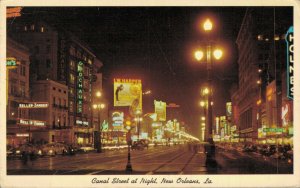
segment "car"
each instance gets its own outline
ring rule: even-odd
[[[41,150],[39,152],[42,154],[40,155],[47,156],[52,156],[66,154],[68,151],[68,146],[64,144],[60,143],[49,143],[47,144],[46,144],[42,146],[41,145]]]
[[[96,150],[96,149],[91,146],[83,146],[81,147],[80,147],[78,151],[86,153],[88,152],[92,152]]]
[[[135,141],[134,141],[131,147],[132,150],[142,150],[147,147],[148,149],[149,145],[149,141],[145,139],[141,139],[143,140]]]

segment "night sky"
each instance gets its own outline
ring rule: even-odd
[[[187,122],[193,132],[198,132],[200,112],[199,102],[200,98],[200,88],[206,79],[206,65],[197,63],[192,56],[193,49],[206,41],[206,35],[197,29],[197,23],[206,15],[212,15],[218,23],[211,37],[215,45],[222,45],[226,50],[224,59],[219,62],[213,62],[214,106],[215,115],[225,115],[225,102],[230,100],[229,90],[237,75],[236,53],[235,41],[246,9],[241,7],[134,7],[77,7],[27,8],[23,8],[23,15],[34,19],[41,18],[51,23],[59,25],[71,31],[88,44],[104,65],[102,69],[104,90],[112,108],[113,82],[113,77],[136,78],[142,78],[143,90],[152,89],[152,96],[143,96],[144,113],[154,112],[153,99],[179,104],[182,115],[181,120]]]

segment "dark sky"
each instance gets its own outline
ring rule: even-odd
[[[224,59],[220,62],[214,62],[214,82],[215,93],[213,99],[215,103],[214,111],[217,115],[225,114],[225,102],[229,100],[229,89],[236,73],[234,68],[236,52],[234,43],[246,8],[236,7],[147,7],[79,7],[75,8],[67,7],[57,7],[47,8],[24,8],[23,14],[35,18],[42,18],[63,26],[77,35],[91,47],[97,56],[103,63],[104,87],[108,97],[113,95],[112,86],[113,77],[141,78],[143,83],[143,90],[151,89],[153,94],[143,98],[144,113],[154,112],[153,99],[179,104],[182,115],[181,119],[189,124],[192,130],[198,132],[200,112],[199,102],[200,98],[200,88],[206,79],[206,69],[205,64],[198,64],[191,56],[192,49],[205,43],[206,36],[197,29],[196,24],[206,15],[212,15],[217,22],[217,26],[212,37],[215,45],[222,45],[226,50]],[[110,107],[113,103],[110,97]]]

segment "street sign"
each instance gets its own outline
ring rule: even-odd
[[[263,132],[267,132],[280,133],[284,132],[284,129],[282,128],[263,128]]]

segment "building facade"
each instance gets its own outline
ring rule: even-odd
[[[72,34],[57,26],[54,26],[38,20],[30,21],[20,18],[14,23],[14,27],[10,30],[9,34],[18,41],[27,46],[30,50],[30,68],[31,82],[35,82],[37,80],[45,80],[49,79],[67,86],[68,94],[67,106],[68,108],[68,127],[72,127],[75,144],[93,144],[92,105],[92,81],[93,75],[92,71],[94,62],[96,57],[89,47]]]
[[[240,141],[245,142],[259,142],[263,139],[265,143],[269,140],[265,136],[261,136],[263,131],[268,130],[265,128],[273,128],[282,127],[281,118],[282,96],[282,79],[281,75],[285,68],[286,60],[286,50],[284,50],[285,42],[285,34],[292,23],[292,11],[287,8],[279,11],[280,8],[259,8],[261,9],[248,8],[243,19],[239,33],[236,42],[238,46],[239,54],[238,62],[239,68],[239,74],[238,89],[232,95],[234,119],[234,123],[236,123]],[[274,141],[273,136],[277,134],[268,134],[270,139],[270,143]]]
[[[30,109],[30,118],[37,120],[45,121],[47,127],[44,131],[33,134],[33,138],[37,140],[43,140],[48,143],[57,142],[65,143],[69,144],[73,144],[73,136],[71,127],[68,121],[69,117],[68,116],[68,88],[66,85],[47,79],[49,80],[40,80],[36,81],[31,84],[32,97],[32,101],[38,101],[43,103],[48,104],[48,108],[38,109]]]
[[[29,63],[30,65],[29,56],[29,49],[23,45],[8,37],[7,40],[7,61],[11,60],[16,62],[16,66],[7,65],[6,75],[7,77],[7,106],[6,110],[7,128],[7,143],[10,145],[16,145],[28,142],[29,137],[28,128],[25,126],[18,125],[19,117],[29,118],[29,114],[25,111],[18,108],[20,103],[26,102],[30,101],[29,84]]]

